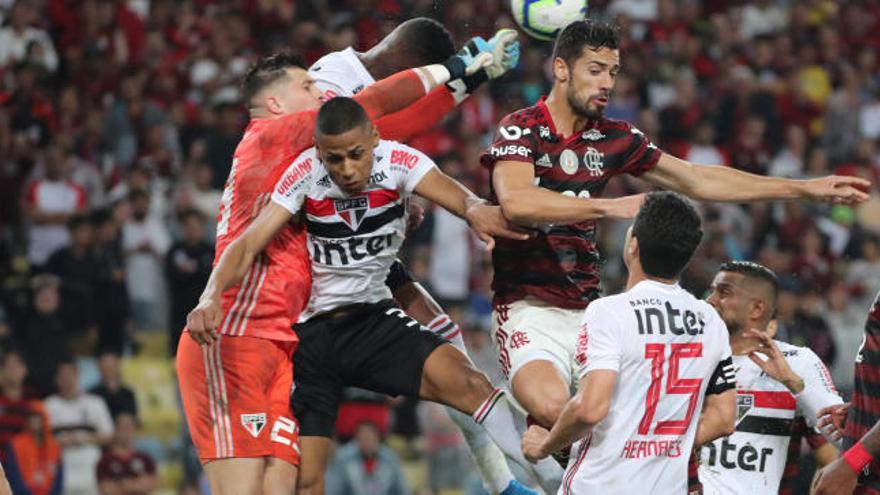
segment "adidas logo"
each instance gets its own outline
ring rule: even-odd
[[[536,161],[536,166],[541,167],[547,168],[551,168],[552,166],[552,162],[547,153],[546,155],[546,152],[543,156]]]

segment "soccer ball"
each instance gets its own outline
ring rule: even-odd
[[[553,40],[562,29],[572,22],[585,19],[587,12],[587,0],[511,0],[511,8],[515,21],[528,35],[541,40]]]

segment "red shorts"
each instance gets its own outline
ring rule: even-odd
[[[273,456],[299,467],[300,459],[298,440],[299,429],[290,408],[290,395],[292,384],[292,355],[297,342],[272,340],[244,336],[232,337],[221,335],[219,341],[209,347],[202,347],[193,340],[188,331],[183,331],[176,358],[176,364],[184,411],[192,439],[202,462],[228,458]]]

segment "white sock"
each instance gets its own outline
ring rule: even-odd
[[[483,426],[491,438],[504,454],[530,472],[534,473],[543,489],[548,493],[556,493],[561,482],[564,471],[551,457],[541,461],[536,465],[529,463],[524,457],[521,450],[520,436],[515,425],[514,417],[503,390],[497,388],[478,409],[473,416],[475,422]]]
[[[502,492],[514,479],[504,455],[489,437],[485,429],[474,422],[472,417],[448,406],[447,411],[451,419],[460,429],[472,455],[486,487],[489,492],[496,495]]]
[[[467,355],[467,352],[459,326],[445,313],[434,318],[427,326],[429,330],[453,345]]]

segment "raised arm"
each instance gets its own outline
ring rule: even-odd
[[[857,177],[831,176],[816,179],[798,180],[760,176],[723,166],[696,165],[663,152],[656,166],[642,176],[654,185],[679,192],[697,200],[712,201],[746,202],[764,200],[807,200],[846,204],[857,204],[867,200],[870,196],[856,187],[869,187],[871,182]]]
[[[501,161],[494,165],[492,180],[494,190],[505,217],[516,224],[527,226],[534,226],[539,224],[558,223],[565,224],[606,217],[615,218],[631,218],[635,216],[643,200],[643,194],[611,199],[593,198],[578,198],[566,195],[535,185],[534,164],[521,161]]]
[[[283,226],[292,219],[292,214],[285,208],[271,201],[265,206],[257,217],[244,233],[227,246],[211,274],[197,306],[187,316],[187,329],[194,340],[200,344],[211,344],[219,338],[214,331],[222,321],[221,297],[224,292],[241,281],[255,259]]]

